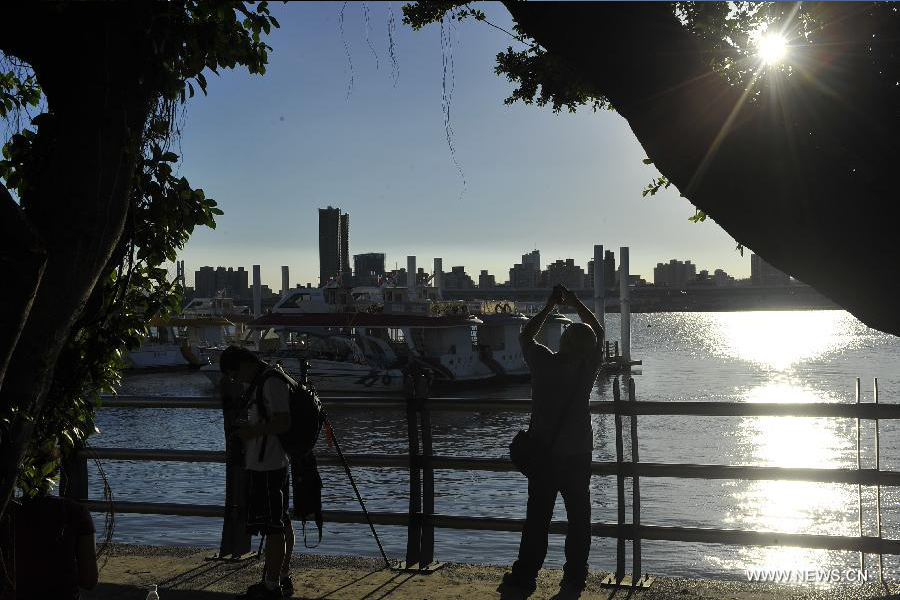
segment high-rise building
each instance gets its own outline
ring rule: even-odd
[[[510,287],[514,289],[532,289],[540,287],[541,283],[540,258],[540,251],[536,249],[526,254],[522,255],[522,262],[513,266],[509,272],[509,277]]]
[[[604,283],[606,288],[615,288],[617,281],[617,274],[615,256],[614,252],[607,249],[604,253],[603,265],[604,271]]]
[[[376,285],[379,279],[385,276],[385,253],[366,253],[353,255],[354,269],[354,277],[357,285]]]
[[[351,273],[349,247],[349,213],[342,213],[340,216],[340,255],[341,271],[345,282],[349,281]]]
[[[522,264],[523,266],[532,268],[539,271],[541,270],[540,257],[540,251],[536,249],[522,256]]]
[[[570,258],[564,260],[560,259],[552,263],[548,264],[546,272],[546,283],[547,287],[552,287],[558,284],[562,284],[571,289],[580,289],[584,284],[585,278],[585,274],[582,268],[575,265],[574,260]]]
[[[756,286],[784,286],[790,284],[790,276],[774,267],[755,254],[751,254],[751,285]]]
[[[324,209],[319,208],[319,247],[320,269],[320,286],[324,286],[329,280],[341,278],[350,274],[349,257],[349,214],[341,213],[340,209],[329,206]]]
[[[443,275],[443,289],[453,290],[460,289],[474,289],[474,282],[470,276],[465,271],[464,266],[453,266],[450,272],[445,272]]]
[[[481,289],[492,289],[496,287],[495,275],[490,275],[487,270],[481,270],[480,272],[478,286]]]
[[[654,285],[682,289],[693,283],[696,279],[696,265],[692,264],[690,260],[683,262],[673,259],[666,263],[658,263],[654,270]]]
[[[195,292],[197,297],[214,297],[220,294],[233,298],[245,298],[249,296],[248,273],[242,266],[236,270],[231,267],[227,268],[219,266],[214,269],[208,265],[195,272]]]

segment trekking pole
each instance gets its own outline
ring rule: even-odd
[[[326,422],[331,430],[332,439],[335,445],[335,448],[355,493],[378,546],[387,568],[391,569],[391,563],[387,557],[363,500],[355,482],[348,464],[345,459],[337,439],[334,433],[334,429],[326,417]]]

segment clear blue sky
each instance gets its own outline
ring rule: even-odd
[[[344,33],[352,64],[353,85],[348,97],[351,73],[339,26],[341,3],[294,3],[270,5],[281,26],[267,38],[273,49],[266,76],[251,76],[240,70],[209,76],[209,96],[195,98],[187,105],[181,174],[218,201],[224,213],[216,230],[198,229],[183,252],[189,286],[199,266],[262,266],[263,282],[279,290],[281,264],[291,267],[291,284],[318,282],[318,208],[332,205],[350,213],[350,252],[386,252],[389,269],[412,255],[430,272],[433,257],[442,257],[445,271],[459,264],[475,277],[484,268],[502,282],[523,253],[538,247],[544,265],[558,258],[572,258],[584,269],[596,242],[618,253],[619,246],[630,246],[631,271],[651,280],[653,267],[672,258],[691,260],[701,269],[722,268],[737,277],[749,276],[749,254],[741,258],[732,239],[714,223],[693,224],[687,220],[695,209],[673,189],[643,199],[640,192],[656,174],[623,118],[613,112],[554,113],[548,108],[502,103],[514,86],[493,72],[496,54],[517,43],[506,34],[480,22],[455,23],[452,31],[455,84],[451,110],[454,150],[467,182],[465,189],[446,142],[442,109],[442,54],[438,24],[416,32],[401,23],[400,4],[393,4],[399,77],[395,87],[388,50],[388,3],[370,3],[369,38],[378,56],[378,64],[367,43],[363,4],[349,2],[344,13]],[[490,20],[509,29],[511,19],[500,3],[484,6]]]

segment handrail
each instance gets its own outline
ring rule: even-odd
[[[620,465],[625,476],[666,478],[764,480],[785,480],[847,484],[900,486],[900,472],[875,469],[808,468],[680,463],[666,463],[594,461],[591,466],[593,475],[604,476],[615,476]],[[130,460],[225,463],[225,451],[109,448],[93,448],[80,451],[79,456],[111,460]],[[513,472],[517,470],[508,458],[444,456],[431,456],[430,462],[434,469],[486,471],[495,472]],[[409,456],[405,454],[357,454],[344,456],[350,465],[356,467],[409,468]],[[321,466],[341,466],[339,459],[332,455],[317,455],[317,463]]]
[[[764,546],[781,545],[818,549],[852,551],[869,553],[900,554],[900,541],[867,536],[858,537],[814,534],[799,534],[768,531],[753,531],[711,528],[640,525],[637,529],[642,540],[652,540]],[[182,516],[224,517],[226,507],[219,505],[194,505],[124,501],[114,501],[113,506],[118,513],[152,514]],[[517,532],[521,530],[523,519],[445,515],[435,514],[429,518],[435,526],[450,529]],[[325,522],[352,524],[365,524],[366,520],[360,511],[328,511],[323,513]],[[404,526],[410,521],[408,513],[373,512],[368,513],[374,524]],[[591,523],[592,536],[616,538],[620,531],[619,526],[613,523]],[[105,501],[87,500],[81,502],[90,510],[98,512],[106,511],[109,505]],[[567,529],[566,521],[553,521],[550,526],[550,533],[565,534]],[[635,526],[626,524],[620,530],[626,539],[634,539]]]
[[[835,403],[767,403],[745,402],[673,402],[640,401],[621,403],[619,413],[624,416],[640,415],[657,416],[724,416],[747,417],[782,416],[832,418],[900,419],[900,404],[868,403],[853,404]],[[119,396],[102,399],[99,408],[190,408],[221,409],[221,402],[208,396],[185,397]],[[523,399],[497,400],[474,400],[463,398],[437,398],[421,401],[428,410],[475,412],[485,411],[530,412],[532,401]],[[361,400],[357,397],[324,397],[323,400],[328,409],[406,410],[407,404],[405,400],[395,398],[377,397]],[[594,414],[615,414],[614,401],[590,401],[590,412]]]
[[[352,409],[405,411],[410,425],[410,451],[406,454],[361,454],[344,456],[355,467],[410,468],[410,482],[419,481],[418,474],[422,470],[424,490],[410,484],[410,513],[370,512],[374,524],[409,526],[407,566],[416,560],[433,561],[433,528],[508,531],[521,531],[522,519],[435,515],[427,497],[433,469],[511,472],[516,470],[509,458],[450,456],[433,456],[425,442],[430,425],[427,415],[430,411],[501,412],[528,412],[532,408],[530,399],[477,400],[462,398],[442,398],[409,400],[386,396],[360,397],[335,396],[322,398],[329,412]],[[869,469],[772,467],[768,466],[638,462],[636,451],[636,422],[632,419],[632,458],[626,461],[620,446],[615,461],[593,461],[590,468],[594,476],[632,477],[634,482],[641,477],[703,479],[784,480],[879,486],[900,486],[900,472]],[[794,534],[777,532],[645,525],[639,521],[636,504],[633,522],[595,523],[591,527],[592,535],[634,540],[635,576],[640,577],[640,541],[658,540],[746,545],[784,545],[879,554],[900,554],[900,540],[886,540],[879,537]],[[622,427],[621,417],[678,415],[748,417],[782,416],[824,418],[900,419],[900,405],[851,403],[642,402],[620,400],[617,379],[613,389],[617,401],[591,401],[590,413],[616,415],[617,437]],[[110,448],[95,448],[78,452],[80,462],[90,457],[120,460],[146,460],[225,463],[234,469],[237,459],[223,451]],[[220,399],[208,396],[151,397],[147,396],[113,396],[102,398],[99,408],[182,408],[223,409]],[[120,512],[225,517],[227,523],[230,506],[140,502],[114,502],[114,509]],[[366,523],[362,511],[330,511],[325,514],[326,521],[341,523]],[[337,466],[341,464],[335,455],[318,456],[320,466]],[[106,511],[106,502],[87,500],[89,510]],[[566,522],[552,522],[550,532],[566,533]],[[629,400],[635,400],[633,384],[629,380]],[[423,446],[420,452],[417,437],[423,435]],[[624,570],[619,563],[616,575]],[[422,416],[419,428],[417,414]]]

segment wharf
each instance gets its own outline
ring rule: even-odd
[[[438,571],[425,575],[386,570],[382,561],[371,558],[298,554],[292,557],[291,572],[295,585],[297,599],[372,599],[385,598],[396,600],[501,598],[495,589],[506,568],[501,566],[448,563]],[[157,584],[162,600],[225,600],[233,597],[261,578],[262,561],[254,559],[232,563],[205,560],[215,552],[204,548],[112,544],[101,561],[100,584],[93,590],[82,594],[82,600],[102,600],[143,598],[149,584]],[[792,586],[740,581],[721,581],[658,577],[649,589],[638,590],[602,588],[599,583],[605,573],[590,573],[583,599],[629,598],[651,600],[672,598],[681,600],[712,599],[757,600],[776,598],[836,599],[899,597],[900,583],[830,586]],[[537,592],[530,598],[541,599],[551,598],[557,593],[561,570],[545,569],[541,571]]]

